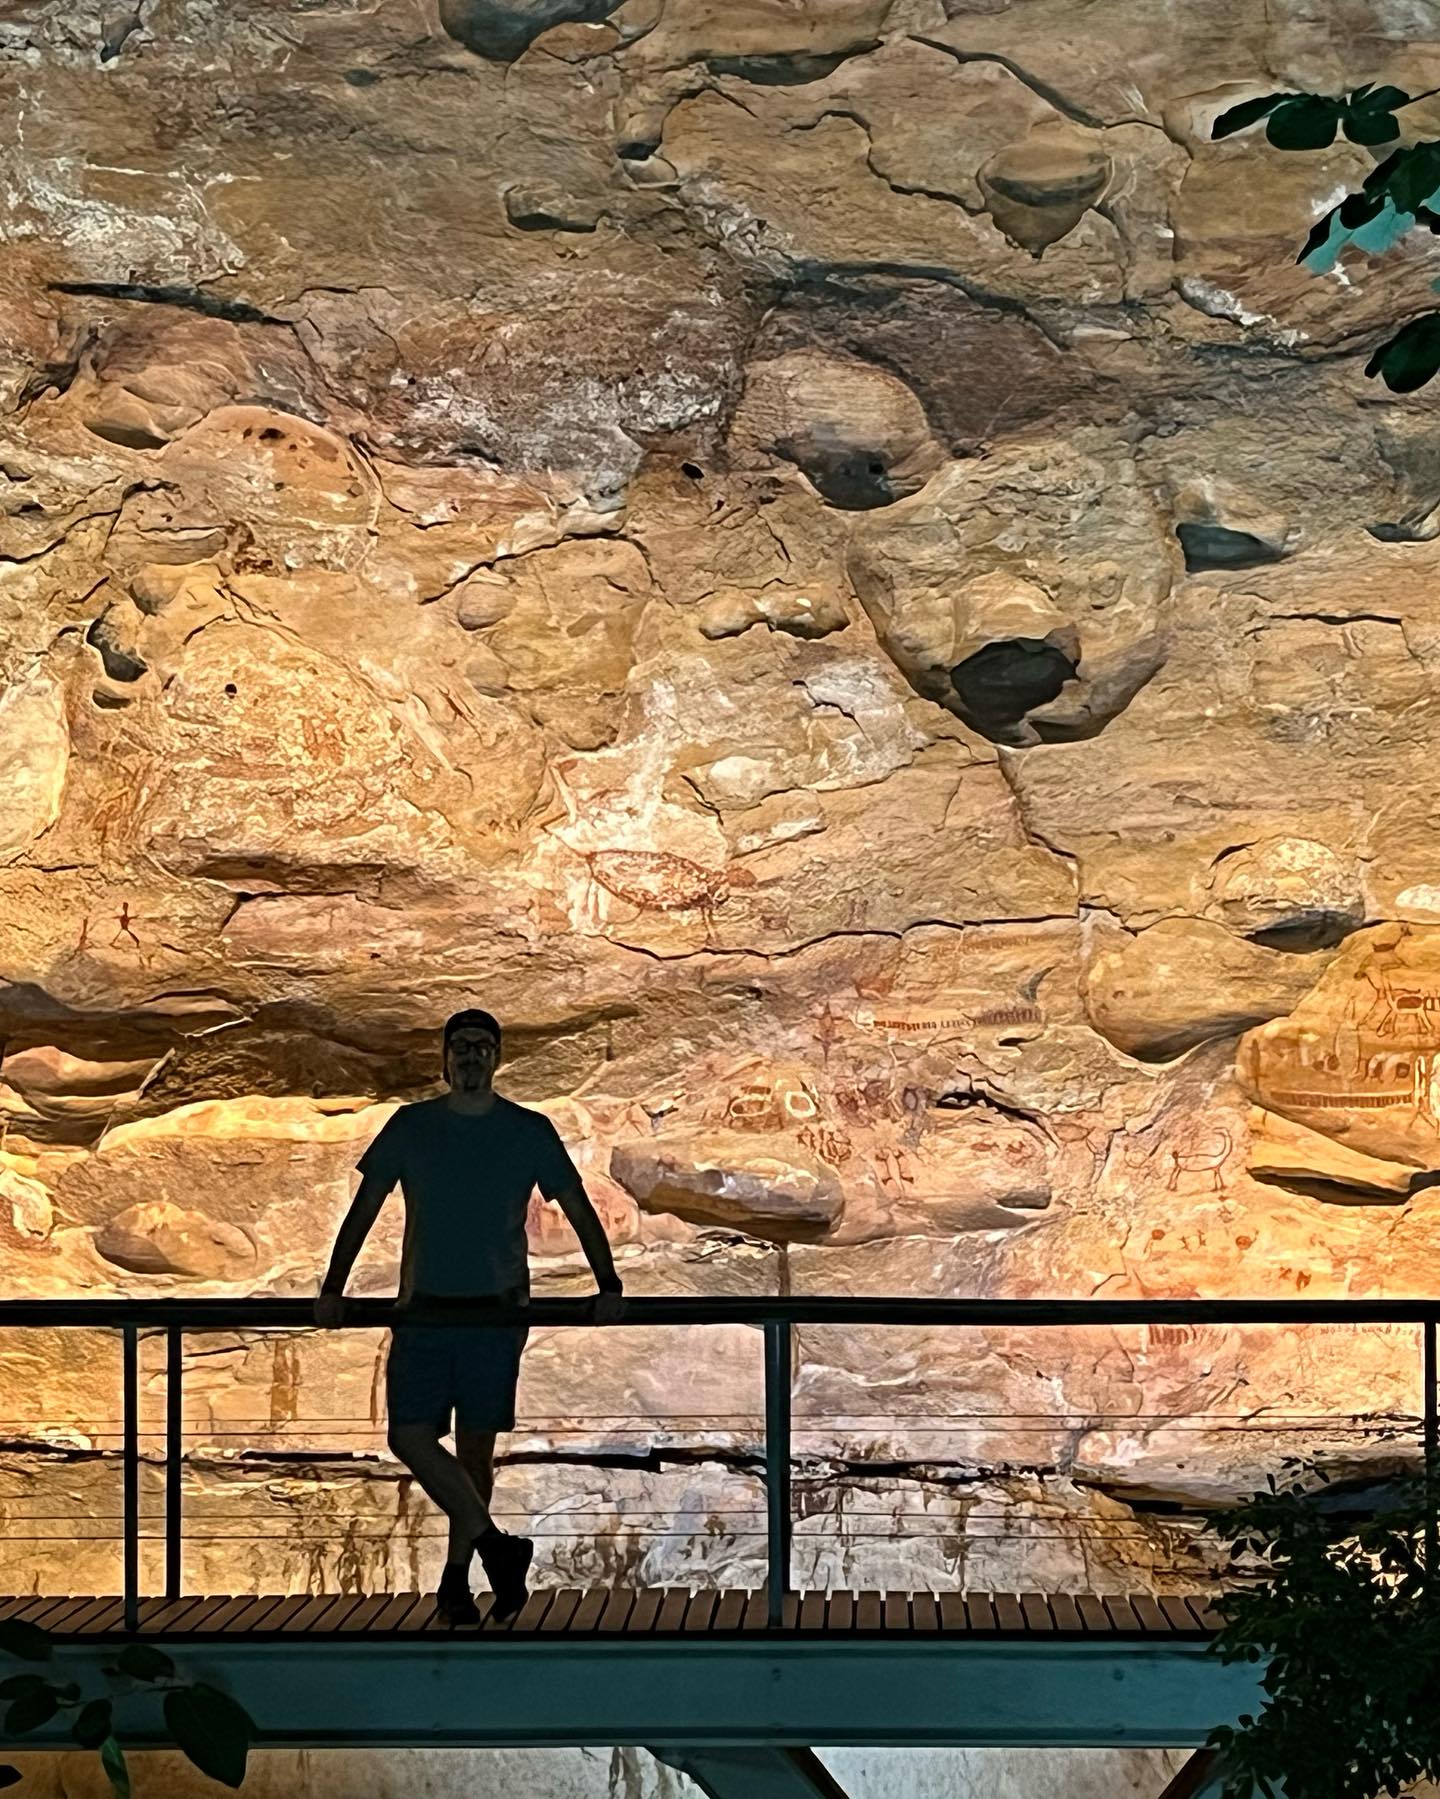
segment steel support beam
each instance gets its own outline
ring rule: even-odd
[[[271,1746],[766,1746],[1090,1746],[1187,1747],[1202,1745],[1211,1728],[1262,1705],[1261,1666],[1220,1663],[1202,1641],[1161,1646],[1135,1642],[1026,1640],[892,1643],[882,1639],[699,1642],[589,1639],[355,1640],[192,1640],[145,1635],[165,1646],[183,1672],[228,1690],[247,1708]],[[114,1659],[114,1644],[57,1644],[55,1673],[91,1692],[105,1691],[101,1668]],[[126,1741],[142,1746],[167,1740],[154,1702],[141,1695],[120,1720]],[[19,1740],[0,1735],[0,1746],[59,1747],[69,1741],[64,1717]]]
[[[687,1776],[709,1799],[846,1799],[848,1795],[809,1748],[650,1748],[649,1752],[658,1760]]]
[[[1196,1751],[1176,1773],[1163,1790],[1160,1799],[1207,1799],[1219,1791],[1223,1778],[1223,1771],[1218,1752],[1203,1748]]]

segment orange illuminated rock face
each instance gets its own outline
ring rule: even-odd
[[[1371,165],[1355,145],[1297,159],[1208,129],[1219,108],[1270,86],[1433,81],[1379,0],[1300,30],[1276,7],[1114,4],[1100,33],[1056,24],[1055,8],[669,3],[641,29],[622,7],[448,3],[440,8],[289,9],[283,50],[256,8],[149,8],[117,46],[37,11],[16,23],[0,321],[0,1283],[7,1294],[313,1292],[366,1145],[396,1104],[436,1091],[443,1018],[478,1003],[505,1022],[504,1091],[549,1113],[574,1152],[634,1292],[1298,1297],[1432,1292],[1440,1232],[1440,841],[1436,490],[1424,400],[1394,398],[1358,372],[1375,334],[1429,305],[1436,255],[1422,248],[1379,279],[1314,278],[1292,264],[1319,201]],[[795,1374],[817,1524],[808,1566],[843,1585],[954,1578],[1065,1585],[1199,1579],[1208,1553],[1157,1525],[1151,1502],[1201,1511],[1286,1453],[1369,1467],[1402,1455],[1418,1392],[1412,1334],[1260,1331],[1015,1341],[973,1333],[802,1333]],[[554,1514],[541,1551],[556,1579],[752,1575],[758,1343],[739,1331],[533,1335],[513,1504]],[[194,1346],[196,1580],[235,1581],[221,1519],[233,1492],[266,1518],[265,1578],[296,1584],[429,1579],[439,1542],[383,1452],[377,1340],[303,1337]],[[0,1356],[6,1440],[113,1446],[115,1346],[47,1338]],[[587,1290],[570,1227],[538,1199],[529,1218],[538,1294]],[[392,1290],[400,1241],[396,1202],[356,1270],[356,1291]],[[1052,1517],[1026,1563],[986,1520]],[[939,1520],[928,1547],[849,1519],[863,1515]],[[59,1466],[6,1448],[38,1511]],[[275,1481],[237,1472],[243,1446],[277,1459]],[[567,1524],[566,1467],[588,1496]],[[622,1487],[629,1522],[594,1522]]]
[[[1424,1175],[1440,1164],[1440,929],[1392,923],[1355,934],[1338,954],[1312,992],[1290,1014],[1258,1028],[1242,1041],[1239,1066],[1242,1080],[1260,1105],[1382,1165],[1396,1162]]]

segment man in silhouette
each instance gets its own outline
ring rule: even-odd
[[[339,1232],[315,1308],[316,1323],[330,1328],[342,1322],[344,1283],[387,1194],[399,1180],[406,1201],[399,1304],[466,1297],[524,1306],[530,1297],[525,1219],[533,1188],[560,1204],[579,1239],[597,1280],[596,1323],[612,1321],[620,1311],[622,1288],[603,1227],[555,1128],[544,1115],[495,1093],[492,1083],[501,1048],[501,1029],[490,1013],[469,1009],[453,1015],[444,1026],[443,1057],[448,1093],[397,1109],[360,1158],[361,1184]],[[528,1333],[524,1326],[425,1326],[400,1322],[393,1332],[387,1367],[388,1445],[449,1519],[449,1550],[436,1601],[441,1617],[452,1626],[480,1622],[469,1584],[470,1556],[477,1553],[493,1590],[495,1616],[510,1616],[524,1604],[532,1540],[500,1531],[490,1517],[496,1433],[514,1428],[519,1359]],[[455,1454],[442,1446],[454,1413]]]

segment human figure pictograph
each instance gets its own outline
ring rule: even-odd
[[[489,1012],[469,1010],[452,1015],[443,1029],[443,1061],[448,1093],[400,1107],[368,1146],[358,1164],[362,1181],[339,1232],[314,1310],[317,1324],[332,1328],[343,1321],[343,1286],[386,1197],[398,1181],[406,1206],[398,1302],[403,1307],[435,1300],[486,1299],[513,1306],[529,1303],[529,1276],[525,1218],[533,1189],[561,1205],[597,1278],[596,1323],[613,1321],[622,1305],[622,1286],[602,1224],[558,1132],[544,1115],[495,1093],[493,1079],[501,1053],[501,1028]],[[516,1387],[527,1330],[523,1325],[440,1326],[401,1322],[393,1329],[386,1371],[389,1447],[449,1520],[447,1560],[437,1594],[438,1614],[452,1627],[480,1622],[469,1582],[471,1556],[477,1554],[494,1594],[494,1616],[510,1616],[525,1603],[533,1541],[498,1529],[491,1516],[496,1435],[514,1428]],[[453,1415],[455,1451],[444,1447]]]

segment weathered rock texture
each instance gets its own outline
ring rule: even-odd
[[[1208,141],[1217,109],[1272,86],[1436,85],[1440,43],[1382,4],[1113,4],[1103,22],[1046,0],[638,0],[533,4],[23,0],[0,19],[4,253],[0,269],[0,1264],[7,1294],[312,1292],[365,1145],[396,1103],[432,1091],[445,1014],[483,1003],[507,1025],[506,1091],[549,1111],[576,1152],[634,1291],[1291,1296],[1428,1292],[1440,1224],[1440,799],[1440,433],[1427,395],[1397,401],[1360,374],[1377,336],[1427,303],[1437,255],[1396,251],[1377,280],[1306,276],[1292,257],[1318,207],[1370,165],[1359,147],[1285,158],[1250,138]],[[1418,1370],[1410,1332],[801,1334],[796,1399],[803,1566],[831,1581],[1183,1586],[1214,1565],[1197,1520],[1283,1452],[1375,1469],[1413,1450]],[[759,1571],[759,1342],[733,1330],[535,1338],[503,1500],[538,1516],[545,1577],[741,1580]],[[377,1342],[304,1337],[192,1345],[192,1579],[231,1584],[252,1530],[265,1581],[314,1586],[430,1577],[435,1522],[381,1451]],[[3,1580],[113,1580],[114,1544],[72,1541],[115,1485],[115,1347],[36,1335],[4,1352],[6,1540],[72,1520]],[[537,1290],[583,1290],[573,1238],[536,1204]],[[399,1217],[382,1220],[356,1281],[377,1294],[394,1282]]]

